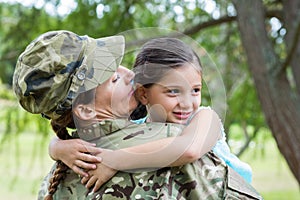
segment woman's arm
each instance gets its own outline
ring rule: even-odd
[[[76,173],[82,176],[88,176],[88,174],[84,171],[88,170],[95,169],[97,163],[101,162],[101,158],[94,156],[96,154],[101,153],[101,148],[96,148],[95,144],[84,141],[85,140],[78,139],[62,140],[56,137],[55,137],[50,141],[49,148],[49,153],[50,157],[54,160],[60,160],[63,162]]]
[[[99,155],[102,159],[102,163],[114,169],[120,170],[124,170],[144,168],[156,168],[168,166],[178,166],[192,162],[198,159],[206,153],[211,150],[221,136],[221,123],[217,114],[213,110],[205,109],[199,111],[193,118],[188,126],[184,128],[182,134],[176,137],[172,137],[166,138],[136,146],[125,148],[118,150],[110,150],[104,149]]]

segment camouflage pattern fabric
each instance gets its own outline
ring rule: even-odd
[[[126,172],[119,172],[109,181],[105,184],[95,193],[90,193],[80,182],[80,178],[73,171],[69,170],[65,179],[60,184],[57,191],[54,195],[54,199],[79,200],[97,199],[102,200],[129,200],[138,199],[143,200],[166,199],[170,200],[201,199],[209,200],[220,199],[262,199],[260,195],[241,177],[230,168],[211,151],[195,162],[178,167],[166,167],[155,171],[147,170],[143,172],[130,173]],[[112,121],[106,121],[95,124],[92,128],[78,131],[82,138],[88,141],[96,142],[98,146],[111,149],[122,148],[180,134],[182,129],[181,125],[174,124],[152,123],[148,123],[140,125],[132,124],[125,120],[116,120]],[[47,188],[49,184],[49,179],[54,171],[54,167],[53,169],[44,180],[39,195],[40,200],[47,194]]]
[[[125,45],[125,40],[123,36],[112,36],[95,39],[88,36],[80,36],[72,32],[64,30],[58,31],[50,31],[43,34],[29,44],[23,53],[18,58],[13,77],[13,85],[14,91],[22,107],[29,112],[37,114],[42,113],[49,118],[56,119],[63,115],[65,110],[71,108],[72,102],[79,93],[85,91],[95,88],[112,76],[118,67],[123,57]]]

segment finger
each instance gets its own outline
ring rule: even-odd
[[[94,187],[92,191],[95,192],[103,185],[103,182],[99,180],[97,180]]]
[[[83,177],[81,180],[81,182],[84,186],[86,183],[89,179],[89,177]]]
[[[92,154],[81,153],[79,156],[79,160],[83,161],[83,162],[98,163],[102,162],[102,158],[100,156],[90,155]]]
[[[80,160],[76,160],[74,163],[74,167],[75,166],[82,169],[83,170],[87,171],[90,170],[95,169],[97,168],[96,164],[92,163],[85,162]]]
[[[82,177],[88,177],[89,176],[87,172],[84,171],[80,168],[76,166],[73,166],[72,169],[74,172]]]
[[[98,147],[92,146],[84,146],[86,150],[85,151],[92,154],[98,154],[102,152],[102,149]]]
[[[97,180],[98,179],[94,176],[90,177],[90,178],[86,184],[85,187],[88,188],[89,188],[94,185]]]

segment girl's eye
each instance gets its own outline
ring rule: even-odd
[[[193,94],[197,94],[201,92],[201,89],[199,88],[194,88],[192,91]]]
[[[180,93],[178,92],[180,92],[179,89],[170,89],[166,92],[173,95]]]
[[[112,81],[114,83],[118,80],[120,79],[120,75],[116,73],[113,78]]]

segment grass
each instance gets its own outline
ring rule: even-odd
[[[300,199],[300,193],[299,186],[296,180],[292,174],[285,160],[279,151],[273,138],[271,138],[265,141],[264,148],[258,148],[257,145],[250,145],[250,147],[240,159],[250,164],[252,168],[253,172],[253,180],[252,184],[257,190],[264,198],[266,200],[283,200],[287,199],[292,200],[296,200]]]
[[[1,160],[0,173],[1,178],[0,181],[0,192],[2,195],[3,199],[13,200],[17,199],[21,199],[28,200],[36,199],[36,195],[41,183],[42,179],[50,169],[53,162],[47,155],[47,150],[48,146],[49,138],[44,138],[39,134],[27,134],[25,133],[18,136],[14,135],[13,138],[8,138],[1,144],[0,155]]]
[[[9,137],[0,145],[0,161],[1,159],[0,174],[1,177],[0,182],[0,192],[3,199],[13,200],[18,199],[29,200],[36,199],[36,195],[42,179],[49,170],[53,162],[49,157],[47,153],[48,143],[50,139],[50,136],[44,137],[40,134],[28,133],[23,133],[19,135],[11,135],[14,137]],[[295,179],[292,175],[285,161],[280,154],[273,139],[268,139],[264,145],[264,149],[259,150],[258,145],[251,145],[250,147],[241,158],[242,160],[247,162],[252,166],[253,172],[253,185],[263,196],[267,200],[279,200],[283,199],[296,200],[300,199],[299,187]],[[3,135],[0,130],[0,140]]]

